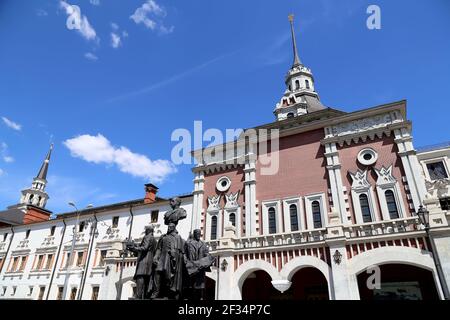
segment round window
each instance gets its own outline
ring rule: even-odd
[[[361,150],[358,155],[358,162],[362,164],[363,165],[367,166],[375,164],[378,158],[378,155],[373,149],[369,148],[364,148],[366,149]]]
[[[230,187],[231,185],[231,181],[228,177],[224,176],[217,180],[216,187],[218,191],[223,192],[227,191]]]

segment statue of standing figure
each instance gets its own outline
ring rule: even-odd
[[[211,271],[210,267],[214,264],[215,258],[209,254],[209,250],[206,244],[200,240],[201,236],[201,230],[197,229],[193,231],[192,239],[187,240],[185,244],[185,262],[187,275],[187,279],[185,279],[185,284],[186,296],[194,300],[203,300],[206,278],[206,273]]]
[[[179,221],[187,217],[186,211],[180,207],[182,201],[178,198],[174,198],[170,200],[171,210],[167,211],[164,217],[164,223],[169,226],[167,233],[160,238],[158,242],[154,261],[155,267],[154,279],[155,289],[151,295],[151,299],[180,299],[181,297],[183,286],[184,256],[184,248],[185,242],[178,233],[176,227]]]
[[[127,242],[126,245],[127,250],[137,254],[137,264],[135,274],[133,279],[136,281],[136,299],[146,299],[153,288],[153,267],[154,255],[157,243],[154,237],[154,228],[151,226],[145,226],[145,234],[139,246],[133,242]]]

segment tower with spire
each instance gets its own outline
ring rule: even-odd
[[[299,57],[298,52],[295,34],[294,23],[294,17],[291,13],[288,17],[290,23],[292,40],[293,54],[294,58],[292,66],[288,71],[285,78],[286,89],[280,101],[276,106],[274,112],[277,120],[284,120],[288,118],[296,117],[326,108],[320,101],[318,93],[315,90],[314,79],[311,70],[302,63]]]
[[[47,175],[50,161],[53,148],[53,144],[51,144],[50,148],[45,158],[37,175],[33,180],[31,188],[29,188],[22,190],[22,194],[19,205],[32,205],[39,208],[45,209],[46,204],[49,198],[49,197],[45,190],[47,183]]]

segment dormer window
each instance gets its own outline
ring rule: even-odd
[[[294,113],[291,112],[287,114],[287,118],[293,118],[294,117]]]
[[[290,100],[290,104],[295,104],[296,102],[294,97],[291,97]]]
[[[283,106],[287,106],[288,104],[288,103],[287,99],[283,99]]]

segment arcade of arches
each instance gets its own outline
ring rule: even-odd
[[[323,274],[318,269],[310,267],[306,267],[299,270],[295,273],[291,280],[292,283],[290,288],[286,292],[282,293],[277,290],[272,286],[270,275],[264,271],[260,270],[251,273],[243,283],[242,292],[242,299],[245,300],[329,300],[328,287],[327,281]]]
[[[362,271],[357,277],[359,291],[361,300],[438,300],[439,296],[435,283],[432,272],[422,268],[404,264],[386,264],[380,266],[381,284],[381,288],[372,290],[367,288],[367,279],[371,274]],[[324,275],[317,269],[313,267],[306,267],[297,271],[293,276],[291,280],[292,284],[286,292],[282,293],[275,289],[271,283],[272,279],[266,271],[258,270],[251,273],[245,280],[242,287],[242,300],[329,300],[329,290],[327,281]]]

